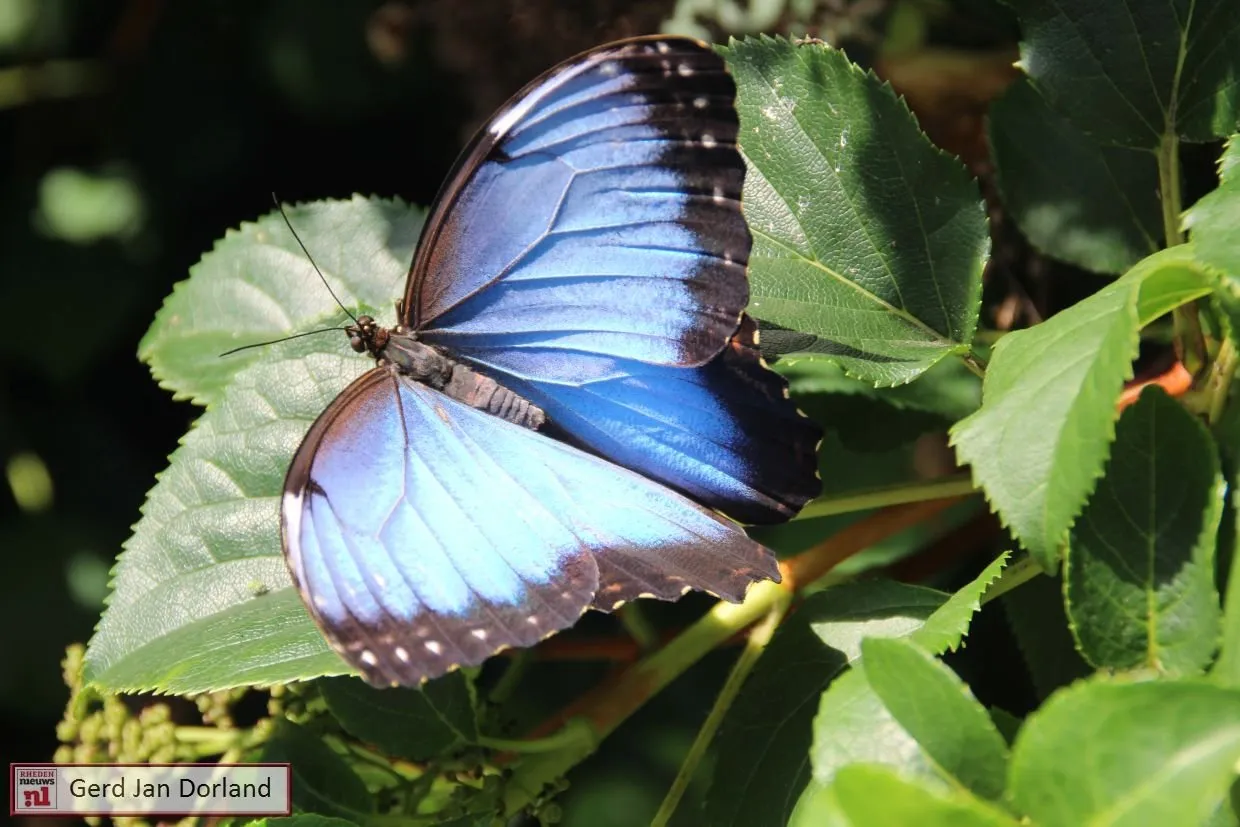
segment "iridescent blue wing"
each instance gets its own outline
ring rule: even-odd
[[[739,207],[745,166],[736,147],[735,87],[721,58],[703,44],[683,38],[649,38],[605,46],[568,61],[531,83],[497,114],[468,148],[436,201],[413,263],[405,300],[406,324],[427,340],[463,356],[532,347],[572,360],[580,354],[678,366],[703,365],[723,349],[748,301],[746,267],[752,241]]]
[[[697,41],[661,37],[606,46],[572,60],[531,84],[499,112],[464,156],[434,208],[411,272],[404,319],[424,340],[442,347],[530,399],[549,413],[561,436],[749,523],[785,520],[819,492],[814,452],[821,433],[787,401],[785,381],[765,368],[751,345],[752,328],[737,330],[748,295],[746,270],[751,240],[739,206],[745,167],[736,145],[735,87],[720,57]]]
[[[692,587],[739,601],[751,581],[780,578],[772,555],[732,523],[646,479],[572,447],[464,405],[381,367],[353,382],[315,422],[289,468],[282,504],[282,529],[287,562],[309,610],[331,644],[373,684],[414,684],[463,664],[477,664],[502,647],[527,646],[573,623],[589,607],[607,610],[638,595],[674,599]]]
[[[815,457],[822,430],[789,402],[785,381],[762,364],[756,345],[756,326],[748,317],[723,353],[702,367],[678,369],[632,361],[612,360],[594,376],[588,365],[564,363],[565,373],[549,377],[537,351],[521,350],[494,353],[474,365],[500,378],[508,387],[542,407],[552,422],[550,432],[687,494],[695,500],[748,524],[786,521],[821,490]]]

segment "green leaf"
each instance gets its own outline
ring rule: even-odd
[[[843,818],[838,824],[860,827],[877,827],[881,825],[916,825],[920,827],[1017,827],[1018,822],[996,807],[959,791],[949,793],[919,785],[915,780],[902,777],[888,767],[871,765],[858,765],[842,769],[828,789],[830,806]],[[827,823],[806,820],[806,824]]]
[[[458,669],[418,689],[392,688],[376,689],[355,678],[347,677],[322,679],[318,683],[331,713],[349,733],[380,748],[387,754],[422,761],[445,754],[476,741],[477,731],[471,684]]]
[[[939,770],[979,796],[997,800],[1003,793],[1008,756],[1007,746],[985,709],[976,701],[967,687],[949,668],[923,650],[907,642],[893,639],[870,639],[863,642],[865,676],[872,689],[900,726],[913,737]]]
[[[1226,283],[1233,294],[1240,293],[1240,173],[1236,172],[1240,160],[1240,135],[1232,135],[1220,164],[1221,183],[1218,188],[1204,196],[1185,213],[1183,227],[1190,230],[1193,244],[1201,260],[1226,274]]]
[[[812,622],[832,618],[835,609],[825,592],[811,595],[778,629],[726,715],[716,740],[717,759],[704,806],[704,822],[715,827],[784,827],[810,774],[805,757],[810,745],[812,723],[819,694],[847,665],[844,655],[823,645],[811,628]]]
[[[976,185],[960,162],[931,146],[906,106],[887,86],[849,62],[842,52],[815,44],[795,45],[784,40],[763,37],[736,42],[723,51],[737,83],[742,148],[749,165],[745,189],[746,215],[755,239],[750,261],[752,314],[764,322],[763,337],[769,344],[778,329],[797,331],[779,349],[825,354],[859,378],[880,385],[904,384],[947,355],[967,352],[975,329],[980,299],[980,271],[989,246],[986,222]]]
[[[813,746],[810,754],[814,781],[829,784],[842,769],[858,763],[873,763],[893,767],[904,777],[915,778],[946,788],[948,784],[934,767],[913,736],[899,724],[870,685],[862,669],[854,669],[838,679],[822,694],[816,717],[813,722]]]
[[[268,355],[258,348],[221,358],[223,350],[339,325],[347,318],[313,269],[316,263],[336,295],[355,315],[367,313],[380,319],[392,319],[393,300],[400,297],[422,222],[422,212],[398,201],[354,197],[348,201],[325,201],[288,208],[288,218],[314,258],[312,265],[277,211],[229,232],[190,271],[190,278],[176,285],[140,344],[139,355],[164,387],[204,405],[216,402],[239,371]]]
[[[938,608],[927,619],[923,626],[911,635],[910,639],[925,651],[938,655],[957,649],[965,636],[972,618],[981,609],[981,599],[991,584],[997,580],[1010,559],[1010,552],[1003,552],[989,564],[969,583],[955,592]]]
[[[1154,150],[1168,134],[1195,141],[1207,141],[1230,134],[1240,122],[1240,96],[1235,93],[1236,78],[1240,75],[1240,19],[1233,0],[1091,0],[1087,4],[1053,0],[1007,0],[1016,10],[1022,32],[1021,63],[1051,107],[1067,116],[1077,127],[1103,143]]]
[[[343,388],[371,365],[350,350],[343,334],[313,335],[219,359],[222,348],[337,324],[342,313],[279,217],[274,213],[227,235],[174,290],[142,343],[142,354],[166,388],[210,405],[169,461],[143,508],[143,515],[114,570],[112,595],[87,652],[85,678],[111,691],[203,692],[238,685],[275,683],[348,673],[348,666],[327,647],[292,588],[280,547],[278,501],[289,460],[311,423]],[[289,214],[337,295],[356,310],[390,320],[420,223],[417,211],[398,203],[357,198],[293,208]]]
[[[851,822],[840,809],[832,787],[811,780],[799,798],[786,827],[850,827]]]
[[[1013,749],[1008,793],[1014,803],[1033,823],[1050,827],[1079,825],[1197,827],[1228,792],[1240,754],[1240,692],[1196,681],[1128,683],[1094,680],[1060,691],[1029,717]]]
[[[1160,248],[1164,236],[1155,156],[1147,152],[1119,147],[1103,147],[1051,110],[1027,79],[1017,80],[989,109],[989,140],[996,169],[996,179],[1005,209],[1031,243],[1046,255],[1098,273],[1120,273]]]
[[[851,663],[860,659],[862,638],[906,638],[926,650],[938,654],[958,646],[987,586],[995,579],[1008,558],[1003,554],[969,584],[950,597],[927,588],[880,581],[862,581],[828,589],[812,596],[822,601],[821,616],[809,620],[814,631],[824,643],[841,651]],[[867,682],[863,671],[853,671],[835,680],[821,696],[813,725],[812,763],[814,780],[826,784],[840,768],[859,761],[888,762],[900,770],[942,782],[910,734],[898,724]],[[805,613],[801,608],[794,619]]]
[[[939,590],[887,580],[861,580],[847,584],[830,587],[811,595],[793,618],[805,615],[813,632],[821,642],[843,654],[850,663],[861,657],[861,641],[867,637],[900,638],[916,635],[936,611],[947,603],[947,596]],[[814,612],[806,612],[812,599]]]
[[[144,504],[143,515],[114,570],[113,592],[86,655],[85,678],[111,691],[201,692],[239,685],[276,683],[349,672],[347,665],[327,647],[291,585],[280,547],[278,502],[287,463],[312,421],[347,383],[370,366],[350,350],[344,337],[311,337],[283,344],[265,361],[244,370],[186,436]],[[312,352],[330,346],[346,353]]]
[[[810,774],[805,761],[812,736],[817,745],[820,695],[859,655],[862,637],[910,637],[922,645],[949,648],[956,646],[966,631],[969,613],[965,607],[976,606],[981,593],[997,574],[1005,558],[1001,557],[973,582],[952,596],[927,588],[879,580],[853,582],[811,594],[778,629],[726,716],[717,740],[718,758],[706,803],[707,824],[753,827],[765,824],[784,826]],[[836,685],[853,677],[845,674]]]
[[[1214,544],[1221,516],[1224,485],[1213,440],[1199,421],[1157,387],[1147,389],[1119,420],[1115,445],[1107,470],[1073,530],[1065,561],[1066,603],[1082,655],[1097,668],[1125,669],[1143,666],[1173,675],[1198,673],[1210,662],[1217,644],[1219,597],[1214,581]]]
[[[1223,685],[1240,688],[1240,555],[1237,548],[1237,539],[1240,535],[1240,407],[1232,400],[1214,431],[1221,450],[1223,472],[1228,485],[1228,507],[1224,509],[1224,524],[1220,534],[1219,558],[1228,566],[1219,656],[1211,670],[1211,677]],[[1226,533],[1230,533],[1230,543],[1226,541]]]
[[[1057,564],[1060,547],[1101,473],[1114,434],[1115,405],[1125,380],[1132,376],[1131,360],[1136,354],[1140,328],[1165,313],[1210,291],[1212,279],[1198,264],[1186,244],[1150,256],[1117,281],[1034,328],[1008,334],[998,342],[984,380],[982,409],[951,428],[951,439],[962,462],[972,465],[974,478],[1004,521],[1044,569],[1051,572]]]
[[[263,747],[256,761],[292,764],[291,788],[294,810],[302,812],[309,812],[346,819],[361,824],[366,823],[366,816],[374,810],[373,798],[362,781],[345,761],[319,738],[306,729],[283,720],[276,731]]]
[[[894,387],[878,387],[850,376],[838,364],[823,358],[796,356],[783,358],[774,364],[774,369],[788,379],[790,393],[795,397],[822,395],[860,397],[889,405],[898,412],[918,412],[932,414],[952,423],[977,410],[981,400],[981,381],[959,360],[945,360],[928,369],[917,381]]]

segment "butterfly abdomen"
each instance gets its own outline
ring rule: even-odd
[[[510,389],[454,360],[432,347],[402,333],[390,333],[379,357],[395,367],[400,372],[467,405],[521,426],[536,430],[545,423],[545,414],[541,409]]]

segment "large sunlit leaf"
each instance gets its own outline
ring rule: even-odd
[[[287,208],[289,221],[313,257],[313,265],[277,211],[230,231],[190,271],[190,278],[176,285],[140,344],[139,353],[162,386],[205,405],[219,400],[225,387],[239,371],[266,356],[260,347],[222,358],[220,354],[229,349],[347,323],[348,318],[332,296],[332,292],[356,315],[363,313],[391,322],[394,300],[399,297],[421,227],[422,211],[399,202],[356,196],[350,201],[327,201]],[[314,271],[315,263],[331,287],[330,293]]]
[[[796,44],[763,36],[738,42],[723,50],[737,83],[741,124],[740,143],[749,165],[745,188],[745,211],[755,240],[751,264],[751,313],[764,323],[763,338],[781,353],[827,354],[855,376],[883,386],[906,383],[948,354],[966,352],[976,327],[980,295],[980,272],[989,245],[985,218],[975,183],[960,162],[933,147],[891,88],[850,62],[843,53],[818,44]]]
[[[997,800],[1003,792],[1008,758],[1007,745],[984,708],[974,697],[966,685],[943,663],[915,645],[896,639],[870,639],[863,643],[865,677],[871,688],[898,724],[913,737],[938,770],[980,797]]]
[[[1013,748],[1009,793],[1016,806],[1036,824],[1051,827],[1143,827],[1197,827],[1218,807],[1234,778],[1236,761],[1240,760],[1240,691],[1194,681],[1127,683],[1097,680],[1061,690],[1028,718]]]
[[[114,570],[112,595],[87,652],[85,677],[110,690],[195,692],[251,683],[276,683],[349,671],[344,662],[328,648],[294,591],[281,553],[278,510],[279,496],[288,462],[311,422],[349,381],[370,367],[370,362],[349,351],[343,336],[301,339],[281,346],[280,356],[244,369],[185,437],[143,506],[143,513]],[[330,346],[347,353],[313,352]]]
[[[798,805],[795,819],[788,827],[877,827],[881,825],[916,825],[920,827],[1016,827],[1020,823],[996,807],[961,790],[944,791],[900,775],[888,767],[872,765],[858,765],[842,769],[830,786],[815,785],[812,796],[808,796]]]
[[[1200,199],[1184,216],[1184,226],[1191,231],[1194,247],[1203,261],[1223,272],[1227,278],[1225,282],[1233,297],[1240,293],[1240,134],[1232,136],[1219,163],[1220,186]]]
[[[1102,471],[1114,434],[1116,403],[1125,380],[1131,377],[1140,328],[1177,306],[1211,292],[1213,277],[1198,264],[1187,244],[1151,255],[1120,279],[1034,328],[1008,333],[998,342],[984,380],[982,408],[952,428],[952,441],[961,460],[971,465],[975,478],[1002,519],[1045,570],[1055,569],[1061,545]]]

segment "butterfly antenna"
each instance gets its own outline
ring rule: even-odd
[[[341,327],[333,327],[304,332],[268,341],[248,344],[234,348],[219,354],[219,359],[248,349],[268,346],[295,339],[307,336],[330,332],[347,331],[347,328]]]
[[[332,288],[295,230],[283,206],[273,191],[272,194],[273,202],[280,213],[286,225],[312,265],[322,282],[332,297],[355,324],[360,325],[358,320],[341,301]]]

